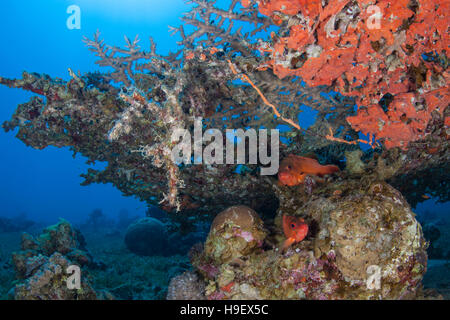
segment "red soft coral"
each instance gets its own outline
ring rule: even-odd
[[[444,0],[417,0],[414,4],[409,0],[330,0],[323,5],[320,0],[257,0],[259,12],[265,15],[272,16],[277,13],[294,16],[289,22],[287,35],[282,37],[274,37],[270,59],[266,62],[280,78],[293,75],[300,76],[310,86],[326,85],[331,86],[344,95],[356,96],[358,105],[365,106],[359,109],[358,114],[347,119],[354,129],[373,136],[384,141],[387,148],[397,147],[406,148],[409,142],[422,138],[433,111],[443,114],[449,100],[449,73],[437,63],[424,61],[423,55],[431,52],[442,56],[448,56],[449,42],[448,14],[450,7],[449,2]],[[388,94],[395,96],[385,113],[378,103],[381,98]],[[299,57],[306,57],[306,61],[298,63]]]

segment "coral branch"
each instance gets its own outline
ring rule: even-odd
[[[276,106],[269,102],[262,92],[261,91],[251,80],[246,74],[241,74],[241,79],[246,82],[250,84],[256,91],[261,98],[262,98],[263,102],[273,110],[274,114],[278,117],[283,121],[289,124],[295,128],[301,131],[301,127],[291,119],[287,119],[281,116],[281,115],[277,109]],[[227,60],[229,64],[230,68],[235,75],[239,74],[238,73],[236,69],[230,60]]]
[[[341,138],[334,137],[334,134],[332,129],[330,126],[329,131],[330,132],[329,134],[325,136],[325,138],[331,141],[333,141],[347,144],[356,145],[359,143],[367,144],[374,149],[375,149],[376,145],[371,140],[369,134],[369,140],[366,141],[366,140],[359,139],[351,141],[345,140]]]

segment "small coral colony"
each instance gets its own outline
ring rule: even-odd
[[[19,105],[11,119],[2,125],[6,131],[17,130],[17,138],[37,150],[49,146],[66,147],[88,158],[90,162],[101,161],[108,163],[104,170],[90,169],[82,175],[85,185],[93,183],[111,183],[125,194],[162,208],[177,227],[188,231],[194,220],[212,223],[206,242],[194,245],[189,253],[192,269],[172,279],[168,291],[168,299],[412,299],[433,295],[422,288],[422,280],[427,268],[427,242],[411,208],[431,197],[442,202],[449,201],[450,138],[449,80],[448,59],[450,2],[438,0],[230,0],[226,9],[209,0],[192,0],[192,10],[183,16],[183,25],[170,30],[180,36],[179,51],[164,56],[158,54],[153,40],[149,51],[140,48],[139,39],[127,40],[124,48],[109,46],[97,35],[85,41],[90,50],[99,57],[98,65],[111,67],[112,72],[79,74],[70,71],[71,80],[67,82],[47,75],[24,72],[21,79],[0,78],[0,84],[37,93],[30,101]],[[276,175],[260,175],[262,163],[253,162],[177,163],[171,159],[172,133],[181,128],[192,134],[195,120],[201,118],[204,133],[211,129],[281,129],[279,150],[280,164]],[[40,279],[34,270],[48,270],[48,278],[59,277],[55,268],[75,262],[88,269],[94,263],[69,225],[63,223],[49,229],[37,239],[24,238],[21,252],[14,255],[21,282],[15,289],[16,298],[110,298],[111,294],[95,292],[87,282],[78,293],[56,292],[50,280],[37,289],[32,279]],[[308,126],[301,125],[307,111],[314,113],[314,123]],[[75,242],[61,244],[62,238]]]

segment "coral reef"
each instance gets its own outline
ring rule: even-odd
[[[126,195],[134,195],[152,205],[160,205],[183,226],[191,215],[207,220],[216,212],[234,204],[250,205],[263,215],[277,206],[270,184],[258,174],[258,165],[249,165],[244,173],[236,173],[237,165],[194,165],[174,166],[168,158],[174,128],[192,129],[195,118],[203,118],[203,128],[274,128],[283,123],[293,128],[280,134],[290,142],[282,146],[281,155],[315,153],[328,154],[335,164],[345,159],[344,152],[355,149],[360,141],[368,143],[382,153],[382,157],[398,163],[397,171],[391,173],[392,184],[399,188],[408,184],[397,181],[415,179],[417,170],[438,170],[449,163],[448,97],[447,46],[448,33],[442,26],[442,15],[448,6],[439,0],[434,7],[426,1],[377,1],[383,13],[381,30],[367,28],[369,1],[290,2],[282,1],[243,1],[243,8],[237,0],[232,0],[228,8],[219,8],[214,1],[194,0],[192,10],[182,19],[192,32],[187,34],[183,25],[172,30],[181,34],[180,51],[166,56],[158,55],[153,41],[149,52],[141,49],[137,38],[132,41],[126,38],[126,48],[107,46],[98,34],[85,42],[99,58],[98,65],[112,68],[113,72],[77,75],[70,70],[71,80],[67,81],[24,71],[22,79],[7,79],[0,76],[0,84],[30,91],[39,95],[18,107],[11,120],[4,123],[3,128],[8,131],[18,128],[17,137],[30,146],[40,149],[50,146],[66,147],[89,158],[89,163],[104,161],[109,165],[103,170],[88,169],[83,186],[92,183],[112,183]],[[314,125],[303,129],[296,123],[306,106],[316,112]],[[433,195],[448,198],[448,192],[440,191],[439,182],[428,186]],[[356,130],[371,135],[369,140],[360,139]],[[270,39],[265,39],[263,33],[275,27]],[[445,181],[445,171],[434,180]],[[408,198],[409,188],[402,190]],[[244,34],[244,26],[252,31]],[[355,112],[355,102],[359,102],[359,108]],[[372,166],[378,161],[372,156]]]
[[[152,211],[164,220],[165,226],[150,217],[130,226],[125,240],[130,250],[139,254],[169,253],[173,243],[194,241],[198,236],[187,237],[200,223],[214,219],[204,246],[193,246],[190,256],[197,273],[188,272],[172,280],[169,298],[248,299],[403,299],[421,297],[421,281],[427,266],[426,241],[410,207],[432,196],[443,202],[449,200],[450,126],[448,55],[448,0],[390,0],[231,0],[229,6],[220,9],[214,0],[192,0],[193,8],[183,17],[184,25],[171,30],[181,36],[179,52],[159,56],[152,40],[149,51],[141,49],[137,36],[133,41],[127,38],[125,48],[106,45],[98,33],[84,42],[99,58],[98,65],[111,68],[112,72],[77,74],[69,69],[71,80],[67,81],[41,74],[24,72],[21,79],[0,78],[0,84],[33,92],[38,95],[18,106],[11,120],[2,124],[5,131],[17,130],[17,138],[37,150],[49,146],[66,147],[87,157],[89,163],[108,162],[104,170],[87,169],[83,184],[111,183],[123,193],[164,209],[168,214]],[[172,134],[177,129],[185,129],[194,136],[196,121],[201,118],[202,132],[210,129],[289,128],[282,131],[281,157],[293,154],[306,159],[312,152],[335,173],[318,181],[300,169],[301,179],[281,187],[276,177],[260,176],[261,163],[245,165],[243,169],[235,164],[176,163],[171,160]],[[24,235],[22,252],[13,256],[18,275],[26,289],[37,281],[31,277],[47,274],[44,297],[76,297],[55,289],[49,279],[61,280],[60,269],[71,261],[87,267],[95,263],[83,248],[82,237],[66,223],[60,223],[36,239]],[[144,279],[139,280],[139,293],[124,279],[124,284],[113,283],[110,270],[100,270],[101,281],[123,296],[165,296],[166,279],[149,288]],[[283,251],[278,249],[286,239],[282,233],[281,219],[285,215],[302,219],[309,225],[307,238]],[[304,110],[314,111],[316,121],[308,127],[300,126]],[[99,212],[94,212],[88,224],[95,230],[101,225]],[[94,296],[87,283],[84,297]],[[362,151],[361,144],[369,145],[369,151]],[[138,257],[127,253],[137,259],[157,259],[153,257]],[[26,291],[17,290],[19,298]]]
[[[101,268],[89,265],[82,267],[82,279],[88,280],[90,285],[99,296],[106,296],[105,291],[113,294],[115,299],[133,300],[142,299],[147,300],[166,299],[170,279],[179,275],[191,268],[186,253],[189,249],[184,249],[185,244],[176,239],[174,246],[182,247],[184,255],[160,256],[138,256],[129,252],[123,241],[123,235],[107,236],[107,231],[102,229],[98,231],[88,230],[83,233],[86,243],[86,248],[93,257],[105,263]],[[11,259],[12,252],[21,250],[21,233],[0,233],[0,299],[14,299],[14,291],[15,285],[25,283],[25,279],[17,279]],[[55,265],[47,262],[48,266],[59,268]],[[192,241],[185,246],[192,246]],[[52,279],[59,280],[57,275]],[[41,291],[48,289],[47,285]],[[48,257],[45,257],[44,261],[48,261]],[[63,261],[58,258],[59,263]],[[62,258],[68,260],[66,256]]]
[[[87,266],[94,266],[95,263],[84,247],[84,239],[80,233],[73,229],[69,222],[62,221],[57,224],[48,228],[36,239],[25,232],[22,237],[21,251],[13,253],[12,258],[16,272],[17,283],[13,289],[13,295],[15,300],[82,300],[105,299],[113,299],[112,295],[105,291],[97,291],[93,289],[88,279],[85,268],[82,269],[82,275],[80,279],[80,288],[70,289],[67,283],[70,275],[67,270],[69,266],[76,265],[80,267]]]
[[[87,300],[112,299],[113,297],[107,293],[103,292],[96,292],[87,281],[82,280],[80,289],[69,289],[66,283],[68,277],[66,273],[67,268],[74,263],[58,252],[56,252],[49,257],[40,255],[36,257],[28,257],[26,262],[28,270],[21,276],[28,277],[14,287],[14,298],[17,300]]]
[[[241,255],[238,260],[210,260],[215,253],[223,251],[223,241],[206,242],[204,250],[197,249],[192,255],[192,263],[205,278],[206,285],[206,294],[209,299],[408,299],[420,297],[421,280],[426,270],[427,261],[426,244],[421,228],[409,206],[399,192],[384,182],[365,183],[359,180],[346,179],[342,181],[336,181],[316,188],[312,194],[305,193],[302,188],[276,187],[280,200],[280,206],[275,223],[279,226],[277,231],[266,238],[266,243],[276,243],[275,249],[250,251],[245,255]],[[311,230],[306,239],[295,245],[285,253],[278,249],[285,237],[280,233],[281,225],[281,217],[285,214],[304,218]],[[379,272],[379,279],[372,283],[371,276],[375,271]],[[215,233],[212,227],[210,235]]]

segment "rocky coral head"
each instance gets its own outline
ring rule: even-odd
[[[48,227],[36,238],[26,232],[22,236],[21,251],[13,253],[12,258],[17,280],[14,287],[10,292],[15,300],[78,300],[113,299],[112,295],[105,291],[97,291],[90,285],[88,268],[95,268],[103,265],[93,259],[89,252],[85,250],[85,240],[79,231],[73,228],[69,222],[62,220],[58,223]],[[68,287],[69,266],[77,266],[81,268],[83,276],[81,277],[79,289],[73,290]]]
[[[232,260],[248,254],[261,246],[267,234],[262,220],[254,210],[246,206],[241,205],[230,207],[218,214],[212,223],[210,231],[205,246],[205,254],[215,262],[220,264],[232,261]]]
[[[212,222],[210,232],[214,231],[218,231],[219,229],[223,228],[226,223],[230,224],[231,223],[238,226],[242,229],[246,229],[251,227],[256,224],[260,224],[263,222],[258,215],[254,210],[249,207],[241,205],[237,205],[228,208],[218,214]]]

